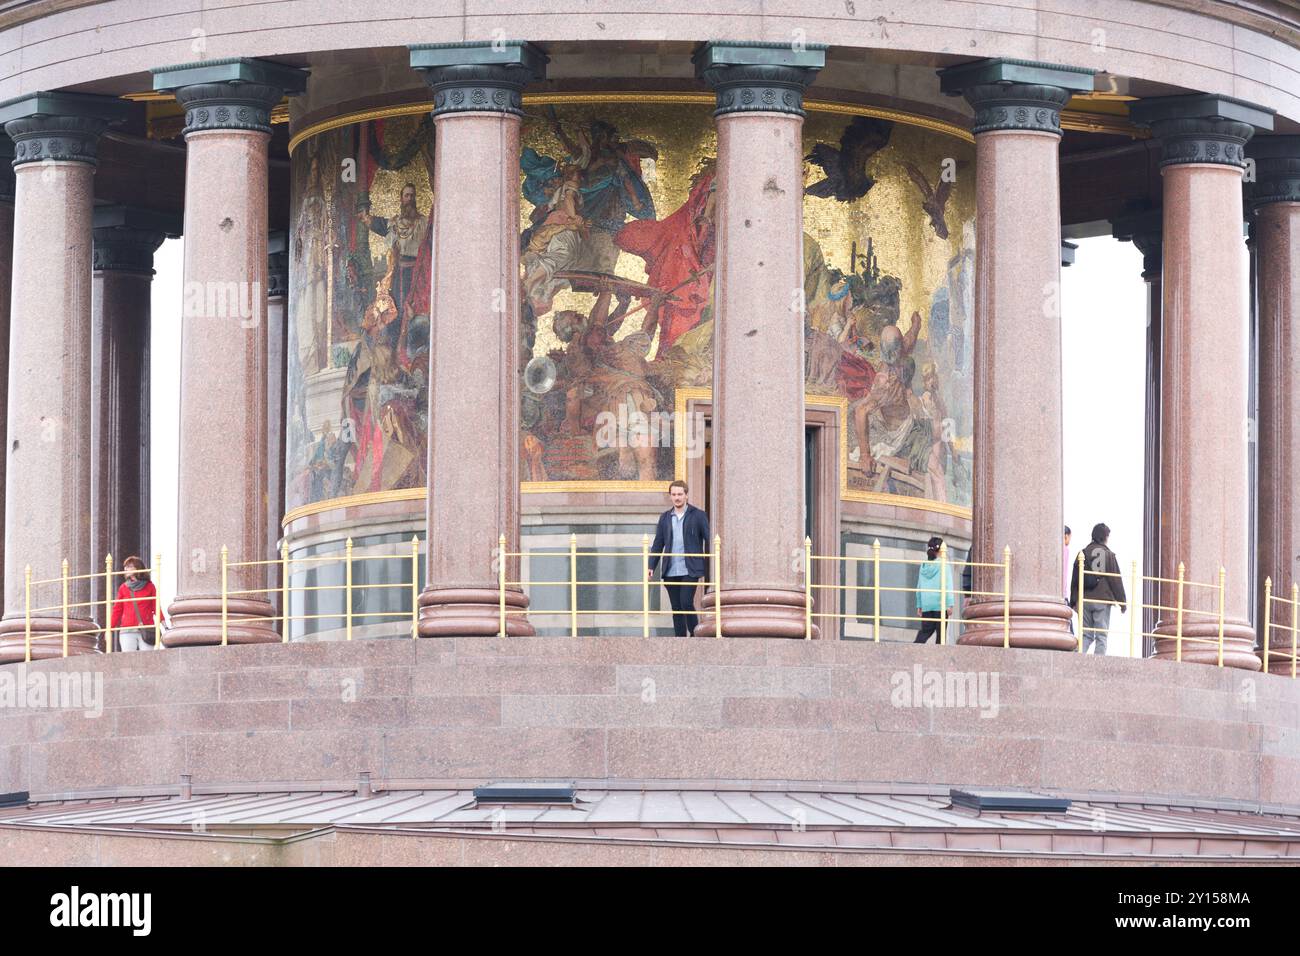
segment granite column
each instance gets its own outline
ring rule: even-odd
[[[5,135],[0,135],[0,346],[0,408],[0,450],[6,446],[5,438],[7,422],[6,406],[8,398],[10,313],[10,302],[12,275],[15,176],[12,164],[14,157],[13,142]],[[0,520],[4,514],[5,467],[8,455],[0,451]],[[4,594],[4,529],[0,526],[0,594]]]
[[[1295,501],[1300,482],[1300,344],[1300,135],[1258,137],[1249,143],[1246,154],[1256,163],[1255,181],[1247,193],[1254,209],[1258,272],[1259,335],[1258,512],[1257,588],[1262,592],[1265,576],[1272,579],[1272,593],[1291,600],[1293,586],[1300,581],[1300,505]],[[1291,675],[1289,633],[1280,631],[1269,638],[1271,646],[1283,640],[1282,655],[1269,654],[1271,672]],[[1270,612],[1272,620],[1288,628],[1292,624],[1285,605],[1275,604]]]
[[[180,235],[179,218],[129,207],[102,207],[94,211],[94,234],[92,376],[92,556],[102,571],[104,557],[111,554],[115,573],[127,556],[136,555],[151,567],[149,486],[149,361],[153,254],[168,235]],[[104,580],[97,576],[93,589],[97,603],[104,600]]]
[[[1146,315],[1145,388],[1143,551],[1141,566],[1147,576],[1155,575],[1159,567],[1160,515],[1160,446],[1162,262],[1161,249],[1163,223],[1161,211],[1155,208],[1112,221],[1112,233],[1115,238],[1132,242],[1143,256],[1143,277],[1147,292]],[[1152,633],[1157,625],[1159,612],[1154,608],[1159,602],[1158,581],[1143,581],[1142,592],[1143,618],[1140,625],[1144,634]],[[1154,649],[1152,639],[1143,638],[1143,656],[1150,656]]]
[[[998,564],[1010,548],[1010,599],[976,598],[964,612],[969,621],[958,643],[1071,650],[1077,647],[1062,589],[1063,464],[1060,299],[1061,248],[1058,163],[1061,112],[1073,92],[1092,90],[1092,71],[1060,65],[991,59],[940,71],[943,92],[963,95],[975,110],[976,168],[976,227],[974,401],[973,549],[975,562]],[[975,591],[1003,592],[1003,570],[978,565],[972,578]]]
[[[33,580],[53,582],[33,586],[30,607],[48,608],[31,613],[31,659],[77,654],[95,653],[99,643],[89,575],[95,572],[91,535],[91,285],[93,183],[98,138],[109,125],[126,119],[131,105],[114,98],[82,94],[36,93],[0,104],[0,121],[15,144],[14,234],[23,238],[15,245],[12,274],[8,421],[6,441],[5,616],[0,625],[0,663],[23,660],[27,653],[27,609],[24,568],[30,566]],[[66,640],[61,565],[68,561]]]
[[[222,643],[254,643],[277,640],[266,567],[236,566],[223,573],[223,553],[231,563],[267,560],[267,406],[267,176],[270,111],[284,96],[304,90],[305,72],[257,59],[199,62],[154,71],[154,90],[172,91],[185,110],[187,153],[183,328],[182,333],[177,595],[170,612],[175,626],[166,637],[168,646]],[[227,620],[222,625],[223,577]]]
[[[526,41],[435,44],[410,47],[411,67],[421,72],[433,92],[436,141],[434,180],[428,412],[427,581],[420,596],[420,635],[430,637],[493,635],[500,631],[500,568],[504,559],[507,611],[521,612],[529,603],[518,583],[520,560],[501,556],[498,541],[503,535],[507,552],[519,551],[520,280],[519,275],[520,130],[523,86],[544,77],[546,56]],[[509,613],[505,631],[514,636],[535,632],[523,614]]]
[[[267,510],[267,534],[266,549],[268,558],[278,554],[285,508],[286,492],[286,401],[288,324],[288,288],[289,260],[286,234],[274,231],[268,238],[267,320],[265,324],[267,359],[267,424],[268,435],[266,472],[269,482],[265,490]],[[281,567],[272,565],[267,585],[277,590],[281,583]],[[278,590],[272,599],[279,615],[283,615]]]
[[[803,175],[803,93],[825,63],[825,45],[811,44],[797,51],[788,44],[709,42],[694,57],[697,75],[715,91],[718,146],[715,213],[716,239],[713,310],[713,476],[710,512],[712,527],[721,538],[721,589],[713,588],[704,598],[698,636],[715,636],[714,602],[720,601],[723,636],[804,638],[806,605],[802,571],[805,530],[804,462]]]
[[[1155,657],[1258,670],[1250,620],[1248,446],[1252,424],[1248,412],[1248,341],[1247,280],[1242,243],[1242,172],[1245,162],[1244,146],[1257,128],[1271,129],[1271,113],[1228,97],[1196,95],[1148,99],[1132,105],[1133,121],[1151,128],[1162,144],[1163,208],[1163,300],[1160,577],[1175,580],[1183,564],[1186,579],[1199,586],[1183,587],[1181,638],[1177,613],[1161,612]],[[1179,607],[1178,585],[1163,584],[1160,605]],[[1222,649],[1220,645],[1220,605],[1222,609]]]

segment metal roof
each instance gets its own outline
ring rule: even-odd
[[[1067,813],[978,813],[952,806],[948,795],[704,790],[578,790],[575,806],[476,806],[473,790],[383,790],[365,798],[354,792],[223,793],[182,797],[141,797],[49,802],[0,811],[0,827],[53,827],[80,830],[142,830],[256,836],[271,831],[297,833],[330,827],[478,833],[503,831],[519,836],[588,839],[834,848],[918,848],[999,852],[1159,856],[1300,858],[1300,817],[1138,803],[1074,802]]]

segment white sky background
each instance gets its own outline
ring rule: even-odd
[[[163,608],[167,606],[175,595],[177,543],[179,402],[181,313],[183,304],[183,239],[166,239],[154,256],[155,276],[151,294],[150,443],[151,549],[162,556],[162,572],[157,583]]]
[[[1075,265],[1062,270],[1065,520],[1074,532],[1071,555],[1088,542],[1092,525],[1103,520],[1112,530],[1110,542],[1127,574],[1131,560],[1142,555],[1146,293],[1141,275],[1143,258],[1132,245],[1104,237],[1079,241]],[[156,275],[152,293],[151,474],[153,549],[162,553],[164,563],[160,588],[165,602],[173,597],[176,565],[177,445],[179,423],[180,318],[182,303],[182,240],[167,240],[155,256]],[[1128,617],[1113,613],[1109,654],[1128,655],[1129,627]]]
[[[1142,256],[1131,243],[1100,237],[1077,241],[1075,264],[1062,269],[1062,332],[1065,524],[1072,528],[1071,561],[1090,540],[1092,527],[1102,521],[1112,530],[1108,545],[1115,551],[1126,578],[1125,589],[1130,592],[1131,561],[1139,560],[1139,573],[1158,573],[1141,565],[1143,542],[1147,296]],[[1129,656],[1130,620],[1112,610],[1108,655]],[[1141,653],[1141,640],[1135,642],[1138,657]]]

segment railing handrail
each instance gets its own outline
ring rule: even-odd
[[[277,560],[230,561],[228,547],[221,547],[221,644],[229,644],[232,598],[280,595],[280,612],[257,619],[282,624],[281,640],[288,643],[292,622],[343,618],[345,638],[351,640],[357,615],[364,620],[409,618],[412,639],[419,637],[420,537],[414,534],[404,551],[356,554],[350,536],[337,553],[292,558],[284,541]],[[695,581],[695,588],[721,591],[721,537],[715,534],[709,551],[650,550],[650,534],[643,535],[641,546],[579,548],[577,533],[571,533],[567,550],[560,545],[508,550],[504,534],[497,539],[499,634],[507,636],[509,617],[568,616],[570,636],[578,636],[580,615],[602,618],[641,616],[643,636],[649,636],[651,615],[697,614],[695,608],[677,611],[650,608],[651,559],[704,557],[710,561],[713,573]],[[978,619],[963,619],[962,610],[967,603],[1003,603],[1003,647],[1010,646],[1011,549],[1005,546],[1001,563],[952,559],[945,542],[938,551],[939,583],[882,584],[882,568],[924,566],[932,560],[882,555],[879,539],[873,540],[871,555],[814,555],[810,538],[805,538],[802,561],[805,639],[812,639],[815,620],[871,619],[872,640],[879,642],[884,622],[892,626],[930,620],[920,611],[922,598],[939,597],[938,629],[940,643],[946,643],[949,627],[974,623],[987,627],[994,619],[983,613]],[[1131,591],[1124,600],[1088,596],[1085,584],[1098,577],[1124,582],[1125,572],[1088,570],[1080,550],[1074,607],[1081,617],[1075,646],[1083,652],[1086,632],[1102,629],[1083,623],[1083,611],[1090,606],[1127,604],[1130,620],[1130,653],[1136,657],[1136,639],[1174,640],[1175,660],[1182,660],[1182,644],[1218,645],[1218,666],[1224,666],[1226,570],[1220,566],[1216,583],[1189,580],[1184,562],[1178,565],[1178,578],[1141,574],[1136,559],[1130,565]],[[92,634],[103,637],[105,653],[113,653],[113,634],[140,627],[110,624],[117,599],[113,581],[142,571],[161,583],[162,556],[158,553],[151,568],[113,570],[111,555],[106,555],[102,573],[70,575],[66,559],[57,578],[33,579],[30,565],[24,569],[25,660],[31,661],[32,619],[61,614],[64,655],[70,638]],[[1294,677],[1300,631],[1300,583],[1292,583],[1289,598],[1272,592],[1272,578],[1265,578],[1264,661],[1266,671],[1272,658],[1291,660]],[[643,573],[633,580],[579,578],[578,559],[586,557],[640,558]],[[642,592],[641,608],[579,609],[578,588],[627,588],[640,585]],[[507,572],[508,559],[568,558],[569,576],[563,579],[511,579]],[[98,577],[104,582],[103,624],[72,627],[72,612],[101,605],[100,600],[72,601],[68,592],[72,584]],[[505,591],[568,587],[570,600],[565,610],[507,606]],[[354,581],[353,562],[409,560],[410,581]],[[356,592],[410,588],[411,610],[354,610]],[[336,612],[290,614],[293,593],[343,592],[343,607]],[[842,579],[813,581],[814,562],[841,562],[845,569],[871,561],[871,581],[865,585]],[[813,592],[872,594],[872,607],[866,611],[817,610]],[[231,570],[279,567],[281,581],[262,587],[231,587]],[[343,583],[292,585],[291,575],[334,562],[343,564]],[[958,586],[956,574],[977,568],[1002,569],[1002,590]],[[916,594],[918,615],[882,612],[881,595]],[[1142,602],[1146,583],[1175,586],[1176,604]],[[33,606],[31,589],[58,584],[63,589],[59,604]],[[1217,596],[1217,607],[1190,606],[1186,596],[1191,588],[1201,588]],[[1138,619],[1144,610],[1156,610],[1164,623],[1154,632],[1139,627]],[[1186,634],[1188,621],[1216,622],[1215,636]],[[714,634],[722,637],[721,600],[713,600]],[[154,614],[155,649],[162,649],[160,609]],[[1290,625],[1272,616],[1275,607],[1291,608]]]

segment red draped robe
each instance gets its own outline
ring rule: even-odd
[[[640,220],[629,222],[617,232],[613,240],[619,248],[645,259],[649,286],[665,291],[676,289],[672,294],[679,301],[662,303],[659,322],[661,350],[671,345],[676,339],[700,323],[703,310],[710,303],[711,273],[704,273],[689,281],[689,277],[714,263],[713,223],[698,218],[706,205],[715,174],[711,169],[699,178],[682,206],[663,220]]]

